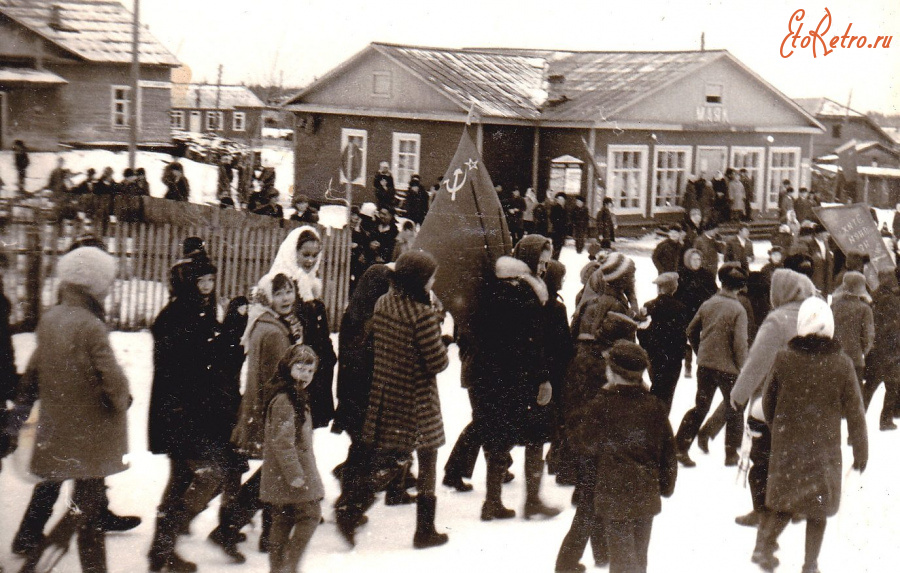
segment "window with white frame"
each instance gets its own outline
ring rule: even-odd
[[[692,159],[692,146],[655,146],[655,153],[652,192],[654,211],[672,209],[682,204],[681,200],[684,195]]]
[[[779,203],[779,194],[783,180],[790,180],[793,188],[798,188],[799,180],[800,155],[801,151],[799,147],[772,147],[769,151],[769,174],[767,191],[768,205],[776,207]]]
[[[185,126],[185,119],[184,112],[179,110],[174,110],[170,112],[170,128],[176,129],[183,130]]]
[[[735,146],[731,148],[731,159],[730,164],[732,168],[739,171],[745,169],[750,180],[752,189],[751,206],[760,210],[759,200],[761,199],[761,191],[763,179],[764,148],[760,147],[745,147]]]
[[[131,86],[115,85],[111,87],[112,100],[111,103],[111,123],[114,128],[125,128],[129,127],[131,107]]]
[[[233,112],[232,130],[236,132],[244,132],[246,129],[246,112]]]
[[[206,131],[221,131],[223,128],[223,112],[219,111],[206,111]]]
[[[358,129],[342,128],[341,133],[341,149],[342,167],[340,173],[340,183],[348,183],[360,185],[365,185],[367,149],[367,131]]]
[[[644,198],[647,180],[648,146],[609,145],[608,150],[607,185],[607,196],[612,198],[615,206],[619,212],[628,213],[639,213],[643,211],[644,205]]]
[[[392,171],[394,178],[396,188],[403,189],[407,189],[411,176],[419,172],[420,152],[420,135],[413,133],[405,133],[393,132],[392,160]]]

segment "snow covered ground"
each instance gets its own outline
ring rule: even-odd
[[[414,506],[387,507],[380,502],[371,510],[369,524],[360,529],[356,549],[348,549],[334,526],[332,507],[339,488],[329,471],[347,454],[348,438],[321,430],[316,433],[316,454],[327,492],[323,506],[327,522],[318,528],[301,568],[307,572],[393,573],[410,571],[449,572],[472,571],[553,572],[556,555],[575,511],[570,504],[571,488],[557,486],[552,478],[544,478],[543,495],[547,502],[566,509],[558,518],[542,521],[514,520],[484,523],[478,519],[484,495],[484,461],[478,460],[471,493],[458,493],[439,486],[437,528],[450,534],[447,546],[420,551],[411,548],[416,516]],[[736,469],[724,467],[723,434],[712,443],[709,456],[693,449],[696,469],[680,468],[674,497],[663,501],[663,512],[655,519],[648,566],[652,572],[758,572],[749,561],[756,530],[735,525],[733,519],[751,508],[748,489],[737,482]],[[822,571],[873,573],[896,571],[899,497],[894,492],[899,465],[896,454],[900,434],[877,431],[883,389],[878,391],[868,416],[871,454],[866,474],[847,473],[853,455],[845,445],[844,498],[840,514],[830,520],[820,561]],[[153,516],[167,476],[167,459],[146,452],[146,422],[152,373],[150,333],[113,333],[112,340],[118,357],[128,373],[135,400],[130,412],[131,469],[108,479],[112,507],[117,513],[141,515],[145,523],[131,532],[107,535],[108,562],[113,573],[146,571],[146,555],[153,531]],[[256,551],[259,528],[258,517],[242,548],[249,558],[244,566],[231,565],[223,554],[205,539],[216,523],[216,503],[194,521],[191,536],[180,538],[179,553],[198,563],[201,572],[265,571],[268,567],[267,556]],[[0,565],[14,572],[22,561],[10,553],[10,544],[32,488],[6,462],[0,478]],[[470,412],[466,395],[459,385],[460,367],[455,345],[451,347],[452,366],[438,377],[448,445],[440,449],[441,468],[457,435],[469,420]],[[648,254],[652,239],[623,244],[623,251],[633,255],[637,264],[638,299],[643,302],[656,295],[650,280],[656,275]],[[780,540],[781,571],[799,571],[803,561],[803,525],[790,525]],[[588,257],[567,246],[561,255],[569,274],[563,295],[571,312],[579,286],[578,273]],[[504,503],[520,511],[524,502],[523,449],[513,452],[516,479],[504,488]],[[681,378],[670,418],[674,427],[693,402],[696,380]],[[24,334],[14,337],[18,363],[22,369],[33,347],[33,335]],[[80,571],[74,546],[58,567],[60,573]],[[762,264],[768,245],[758,242],[756,267]],[[582,563],[592,566],[589,550]],[[64,506],[57,504],[57,516]]]

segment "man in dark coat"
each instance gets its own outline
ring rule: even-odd
[[[22,194],[25,190],[25,183],[27,175],[27,170],[30,164],[30,159],[28,154],[28,150],[25,144],[22,140],[15,140],[13,145],[15,165],[18,177],[18,191]]]
[[[667,231],[668,236],[655,247],[652,256],[652,260],[659,274],[670,272],[676,272],[683,263],[683,255],[685,250],[685,246],[683,242],[684,237],[682,227],[678,224],[673,224]]]
[[[804,236],[800,241],[807,247],[807,253],[812,258],[813,266],[813,282],[822,294],[827,296],[834,290],[835,256],[829,244],[829,235],[825,227],[818,223],[812,223],[809,227],[813,232]],[[807,229],[801,229],[801,233]]]
[[[395,205],[395,198],[396,192],[394,180],[390,170],[390,164],[386,161],[382,161],[379,166],[379,170],[375,175],[373,181],[373,188],[379,210],[385,208],[393,212]]]
[[[685,346],[687,342],[685,331],[692,317],[688,316],[687,307],[674,296],[678,288],[678,274],[674,272],[666,272],[658,276],[653,282],[657,285],[659,296],[645,304],[642,315],[651,320],[648,327],[638,330],[638,339],[642,347],[647,350],[649,357],[649,371],[651,383],[651,393],[660,399],[665,406],[667,414],[670,411],[675,390],[680,375]]]
[[[704,231],[695,241],[693,247],[700,252],[702,259],[702,265],[712,276],[716,277],[719,267],[719,254],[724,250],[724,245],[719,241],[717,233],[718,226],[713,220],[705,225]]]
[[[573,233],[575,241],[576,252],[580,254],[584,247],[590,223],[590,215],[581,197],[575,198],[575,206],[572,211]]]
[[[724,259],[725,262],[737,262],[745,272],[749,274],[749,264],[754,260],[753,244],[750,238],[750,229],[749,225],[745,223],[741,223],[735,236],[729,239],[726,243]]]
[[[429,202],[427,193],[422,183],[418,174],[413,174],[410,180],[406,195],[406,201],[405,205],[406,217],[418,225],[421,225],[429,209]]]
[[[661,510],[660,497],[670,497],[674,491],[677,474],[676,449],[670,424],[662,404],[642,387],[642,375],[648,364],[646,352],[634,343],[618,341],[609,352],[606,367],[607,383],[594,399],[585,405],[584,423],[579,426],[575,434],[575,441],[580,452],[593,458],[597,477],[594,493],[594,519],[603,519],[607,533],[611,572],[645,572],[653,519]]]
[[[612,212],[613,199],[606,196],[603,200],[603,206],[597,213],[596,218],[598,229],[598,237],[601,243],[601,247],[607,249],[611,247],[611,244],[615,242],[615,234],[616,226],[614,214]]]
[[[696,248],[690,248],[685,253],[683,258],[684,266],[678,270],[679,284],[675,297],[685,305],[687,316],[692,319],[703,303],[717,292],[715,276],[702,266],[702,254]],[[689,345],[685,347],[685,377],[689,379],[692,375],[692,363],[693,351]]]
[[[505,206],[507,222],[514,245],[524,236],[524,222],[523,218],[526,207],[525,199],[521,195],[521,193],[518,187],[514,187],[512,193]]]
[[[567,236],[568,220],[568,213],[565,206],[566,201],[564,195],[560,193],[556,197],[550,208],[549,214],[550,226],[551,226],[550,235],[553,247],[553,259],[558,260]]]

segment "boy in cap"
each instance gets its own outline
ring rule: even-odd
[[[680,375],[685,346],[687,342],[685,330],[691,318],[685,305],[673,296],[678,287],[678,274],[674,272],[667,272],[658,276],[653,282],[657,285],[658,297],[645,304],[640,313],[641,318],[649,318],[651,322],[638,330],[638,340],[649,355],[649,371],[651,383],[651,393],[660,399],[665,406],[667,414],[670,411],[675,389]]]
[[[658,273],[674,272],[678,270],[682,263],[683,254],[685,250],[683,229],[680,224],[675,224],[667,229],[667,238],[660,242],[656,247],[652,255],[652,260],[656,268]]]
[[[642,572],[647,570],[647,556],[653,519],[661,510],[660,496],[669,497],[673,493],[677,474],[675,445],[670,424],[664,408],[660,402],[651,396],[642,383],[643,374],[648,365],[648,355],[635,343],[619,340],[607,353],[605,372],[607,383],[594,399],[585,405],[585,422],[575,430],[574,441],[583,453],[592,458],[598,477],[594,490],[594,520],[603,520],[606,529],[611,572]],[[582,570],[579,566],[571,570]]]
[[[748,315],[737,296],[739,291],[746,286],[747,274],[736,264],[726,264],[719,270],[718,277],[722,287],[715,295],[702,304],[687,329],[687,336],[698,357],[697,390],[695,406],[684,415],[677,434],[678,460],[686,467],[692,467],[696,465],[688,455],[688,451],[704,419],[709,411],[714,393],[718,388],[725,401],[729,402],[730,393],[748,354]],[[741,444],[743,425],[742,412],[734,409],[729,403],[726,411],[727,417],[725,446],[726,452],[725,466],[737,466],[738,458],[737,450]]]

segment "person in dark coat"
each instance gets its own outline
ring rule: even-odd
[[[664,405],[667,413],[670,412],[676,386],[680,377],[684,350],[687,340],[685,332],[690,319],[686,306],[674,296],[678,288],[678,274],[674,272],[667,272],[660,275],[653,281],[658,287],[658,297],[646,303],[642,310],[641,318],[650,320],[649,326],[638,330],[638,340],[649,356],[649,372],[651,383],[651,394],[659,398]]]
[[[101,521],[106,501],[104,478],[128,469],[122,459],[128,451],[127,412],[132,402],[128,381],[113,352],[104,320],[103,303],[116,277],[116,263],[113,257],[96,247],[83,247],[68,253],[58,260],[59,303],[41,316],[36,332],[37,345],[21,380],[9,426],[14,436],[27,418],[35,401],[40,399],[40,422],[30,471],[45,480],[57,481],[74,480],[74,493],[71,508],[48,535],[47,542],[40,544],[28,554],[22,571],[34,571],[44,552],[53,546],[60,557],[69,546],[70,538],[77,532],[79,558],[84,572],[103,573],[107,572],[104,530]]]
[[[178,161],[174,161],[166,165],[163,172],[162,181],[166,187],[167,191],[163,198],[177,201],[188,202],[190,194],[190,186],[188,180],[185,175],[183,166]]]
[[[782,250],[785,258],[794,253],[795,238],[791,231],[790,226],[785,223],[781,223],[776,230],[770,237],[770,241],[773,247],[780,247]]]
[[[616,223],[614,214],[612,212],[613,199],[606,196],[603,200],[603,205],[600,211],[598,211],[596,218],[598,229],[598,237],[600,240],[602,248],[610,249],[615,240]]]
[[[893,421],[893,412],[900,387],[900,354],[897,350],[900,346],[900,292],[894,272],[888,269],[878,272],[879,286],[873,294],[872,311],[874,319],[875,335],[874,344],[866,359],[866,380],[863,393],[864,404],[867,409],[879,385],[884,382],[886,389],[883,407],[880,418],[880,430],[894,430],[898,427]]]
[[[15,400],[17,390],[19,382],[19,375],[16,369],[15,358],[9,322],[11,310],[11,303],[4,293],[2,276],[0,276],[0,460],[12,451],[12,441],[6,430],[8,420],[7,401],[11,402]]]
[[[223,352],[218,339],[222,328],[216,316],[215,280],[217,268],[208,261],[199,260],[182,266],[183,282],[157,317],[151,329],[154,339],[154,373],[148,421],[148,445],[151,453],[168,455],[170,462],[170,475],[159,506],[155,533],[149,556],[150,566],[154,571],[187,563],[175,553],[176,534],[201,512],[222,487],[226,468],[231,467],[233,454],[230,438],[235,425],[239,400],[239,386],[234,378],[221,375]],[[232,544],[225,548],[236,562],[243,562],[243,557]]]
[[[724,262],[737,262],[745,272],[749,274],[749,265],[754,259],[753,244],[750,238],[750,226],[746,223],[740,223],[737,234],[726,242],[724,258]]]
[[[292,205],[294,208],[294,214],[293,212],[289,220],[300,222],[307,225],[314,226],[319,223],[319,215],[317,210],[310,205],[309,197],[303,194],[295,194],[292,200]]]
[[[568,213],[565,206],[566,201],[564,194],[558,194],[549,209],[550,232],[553,248],[553,260],[558,260],[560,252],[564,245],[568,232]]]
[[[429,209],[429,200],[427,192],[418,174],[415,174],[411,176],[408,188],[406,194],[406,217],[418,225],[422,224]]]
[[[575,239],[576,252],[580,254],[584,247],[587,236],[590,223],[590,215],[582,197],[576,197],[575,202],[575,206],[572,210],[572,215],[573,235]]]
[[[858,381],[862,392],[862,383],[865,377],[865,358],[874,345],[875,327],[872,309],[870,305],[871,299],[867,291],[865,276],[858,271],[850,271],[844,274],[841,286],[834,294],[831,308],[834,316],[835,328],[834,339],[840,344],[842,349],[853,361]]]
[[[660,497],[670,497],[674,491],[677,474],[676,448],[671,426],[662,404],[643,387],[642,378],[648,363],[646,352],[634,343],[618,341],[609,352],[605,372],[607,383],[594,399],[584,405],[585,412],[575,435],[576,446],[582,454],[592,458],[597,478],[593,494],[594,520],[602,520],[606,529],[611,573],[647,572],[647,556],[654,516],[662,511]]]
[[[484,521],[515,517],[515,511],[504,507],[501,500],[501,489],[507,469],[507,457],[512,447],[518,444],[526,444],[525,458],[526,492],[525,516],[542,515],[549,517],[557,515],[560,510],[544,505],[538,494],[544,465],[542,445],[528,443],[528,411],[533,408],[546,407],[552,396],[544,339],[544,308],[548,295],[546,286],[541,279],[552,253],[550,241],[540,235],[528,235],[517,244],[512,257],[500,257],[495,265],[496,279],[487,298],[491,302],[481,306],[476,322],[478,348],[474,364],[469,365],[470,373],[474,378],[472,390],[477,396],[472,420],[483,438],[488,467],[487,476],[487,493],[481,516]]]
[[[683,229],[680,224],[673,224],[667,231],[667,238],[660,242],[655,248],[651,257],[658,274],[677,271],[683,260],[683,256],[685,249]]]
[[[533,210],[534,226],[533,232],[529,234],[535,234],[547,237],[550,233],[549,207],[550,199],[536,203]]]
[[[386,209],[393,213],[395,206],[395,198],[396,192],[394,179],[390,171],[390,165],[386,160],[379,163],[379,170],[375,175],[373,179],[373,189],[375,194],[377,206],[379,210]]]
[[[505,211],[507,222],[512,237],[513,245],[521,239],[524,234],[524,222],[523,218],[526,207],[525,199],[521,195],[521,193],[518,187],[514,187],[511,196],[507,202]]]
[[[868,462],[868,445],[865,415],[852,360],[842,352],[840,344],[832,339],[835,327],[830,309],[825,301],[812,296],[801,305],[798,316],[797,335],[776,357],[771,381],[766,388],[763,399],[763,411],[772,435],[772,450],[764,513],[751,560],[765,571],[774,571],[779,561],[774,555],[778,537],[795,515],[806,518],[806,536],[804,573],[818,573],[818,559],[824,536],[827,518],[836,514],[840,503],[842,471],[841,434],[842,419],[846,419],[854,457],[853,469],[863,472]]]
[[[687,314],[692,318],[703,303],[717,292],[715,276],[702,266],[702,254],[696,249],[688,249],[683,256],[684,266],[678,271],[679,279],[679,287],[674,296],[685,305]],[[685,377],[690,378],[692,374],[692,363],[693,351],[689,345],[685,347]]]
[[[826,296],[832,293],[834,286],[834,280],[836,267],[835,256],[829,244],[829,235],[825,227],[818,223],[809,222],[807,226],[801,227],[801,238],[800,243],[806,247],[808,255],[812,258],[813,266],[812,280],[821,293]]]
[[[704,231],[695,241],[693,247],[700,252],[702,259],[702,265],[713,277],[717,276],[719,265],[719,255],[724,249],[724,245],[719,241],[717,233],[718,226],[713,220],[705,225]]]
[[[692,208],[685,216],[682,226],[684,231],[683,243],[686,249],[693,248],[697,238],[702,232],[702,213],[699,208]]]
[[[392,211],[386,208],[380,208],[378,212],[378,216],[376,224],[370,236],[370,246],[372,249],[372,263],[386,264],[392,261],[392,257],[399,232],[394,216]]]
[[[561,429],[564,425],[562,403],[566,374],[575,352],[573,340],[569,328],[566,307],[559,292],[562,287],[566,272],[565,266],[557,261],[551,261],[548,265],[544,278],[548,291],[548,302],[545,306],[546,313],[545,334],[547,359],[551,385],[553,389],[553,398],[547,408],[536,410],[540,412],[545,409],[544,415],[549,418],[547,424],[550,430],[548,437],[552,445],[547,457],[549,473],[555,473],[554,459],[560,445]]]

